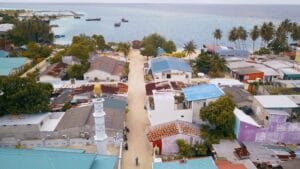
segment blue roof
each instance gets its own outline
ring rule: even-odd
[[[185,61],[181,59],[170,57],[157,57],[159,58],[155,58],[150,61],[151,69],[153,73],[159,73],[165,71],[178,70],[188,72],[192,72],[192,69],[190,65]]]
[[[212,158],[210,157],[204,157],[206,158],[193,159],[187,160],[186,163],[180,163],[179,161],[169,162],[163,162],[153,163],[153,169],[217,169],[217,168]]]
[[[36,150],[14,149],[10,149],[0,148],[0,160],[1,168],[10,169],[20,169],[20,165],[22,169],[113,169],[115,166],[117,157],[113,156],[99,156],[95,154],[76,153],[72,152],[47,150]],[[93,167],[94,165],[98,168]],[[97,163],[97,165],[94,164]]]
[[[9,53],[3,50],[0,50],[0,58],[5,58],[9,56]]]
[[[201,84],[201,85],[185,88],[184,87],[183,92],[187,101],[192,101],[203,100],[217,98],[223,95],[224,94],[222,90],[220,88],[213,84]]]
[[[85,150],[79,149],[71,149],[57,148],[42,147],[35,147],[31,149],[36,150],[38,150],[51,151],[67,152],[76,153],[85,153]]]
[[[1,58],[0,56],[0,76],[7,76],[11,73],[13,69],[18,68],[25,64],[25,63],[27,59],[25,58],[20,57],[12,58]]]

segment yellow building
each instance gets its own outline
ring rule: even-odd
[[[300,63],[300,49],[297,49],[296,54],[295,60],[296,62]]]

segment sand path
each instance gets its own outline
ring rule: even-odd
[[[146,58],[140,55],[139,51],[133,49],[129,55],[130,61],[130,69],[129,78],[128,103],[129,111],[126,118],[127,122],[126,123],[130,130],[128,137],[128,145],[129,149],[128,151],[124,150],[123,157],[123,169],[133,169],[137,168],[144,169],[151,169],[152,157],[152,152],[151,147],[146,137],[146,131],[149,125],[149,121],[146,112],[144,108],[146,95],[144,79],[143,66]],[[139,158],[140,166],[138,167],[135,166],[135,158],[137,157]]]

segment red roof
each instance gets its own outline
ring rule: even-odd
[[[242,164],[234,164],[226,160],[216,160],[215,162],[218,168],[219,169],[248,169]]]

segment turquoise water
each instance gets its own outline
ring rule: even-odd
[[[194,40],[200,47],[204,43],[214,43],[212,33],[216,28],[220,28],[223,32],[222,44],[231,45],[227,39],[229,30],[234,26],[244,26],[248,31],[256,24],[260,24],[265,21],[272,21],[275,23],[287,18],[300,23],[300,6],[276,5],[181,5],[159,4],[22,4],[0,3],[0,8],[9,8],[41,10],[71,10],[85,14],[85,16],[79,20],[71,18],[65,18],[55,21],[51,24],[58,24],[59,28],[53,28],[54,34],[65,34],[66,38],[57,39],[55,43],[64,44],[69,44],[74,35],[83,34],[91,35],[94,34],[103,34],[107,41],[130,41],[143,38],[146,35],[157,32],[175,41],[178,46],[182,47],[184,43],[190,40]],[[121,27],[116,28],[112,25],[123,17],[127,18],[130,23],[122,23]],[[103,21],[97,22],[86,22],[84,18],[92,18],[95,17],[101,17]],[[247,40],[248,47],[251,47],[252,42]],[[257,41],[257,46],[261,43]]]

